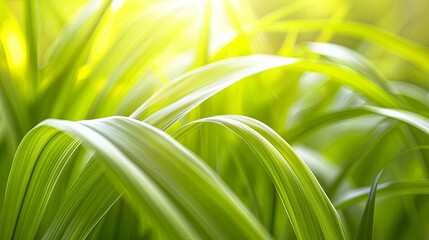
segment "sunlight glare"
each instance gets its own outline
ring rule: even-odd
[[[10,33],[7,33],[4,39],[4,42],[6,47],[7,57],[11,66],[17,67],[22,65],[25,61],[25,55],[23,45],[17,33],[13,32],[8,32]]]
[[[112,12],[116,12],[119,8],[121,8],[124,3],[124,0],[114,0],[112,3]]]

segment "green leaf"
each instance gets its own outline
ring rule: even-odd
[[[331,29],[336,32],[372,42],[378,45],[386,48],[394,52],[420,67],[424,71],[429,72],[429,50],[423,46],[417,44],[385,30],[372,26],[359,23],[349,22],[335,22],[324,20],[293,20],[289,21],[279,22],[251,30],[254,31],[258,31],[281,32],[293,30],[305,31],[320,31],[326,28]]]
[[[4,205],[5,207],[2,214],[2,223],[0,227],[0,236],[4,239],[12,239],[15,235],[15,229],[23,229],[23,227],[17,226],[20,220],[21,210],[27,194],[27,189],[38,159],[43,152],[46,145],[55,137],[56,133],[53,129],[41,129],[38,134],[31,132],[28,133],[25,138],[28,151],[22,151],[22,145],[19,147],[12,165],[9,176],[8,183],[6,189]],[[35,233],[33,223],[32,226],[26,226],[31,230],[28,232],[30,235]],[[40,217],[34,221],[34,225],[38,226],[38,221],[41,217],[39,213],[36,215]],[[42,202],[40,205],[42,210],[46,203]],[[27,204],[34,204],[28,200],[27,200]],[[20,221],[26,221],[24,219]],[[15,160],[16,159],[22,159],[20,160]]]
[[[270,237],[234,195],[213,172],[194,155],[165,133],[149,125],[128,118],[117,117],[105,119],[79,122],[78,123],[56,120],[47,120],[31,131],[29,136],[21,143],[19,153],[15,161],[7,192],[5,205],[12,207],[6,209],[3,220],[8,220],[8,224],[4,225],[1,232],[2,238],[9,238],[14,234],[15,222],[17,222],[17,234],[26,234],[24,229],[33,228],[39,224],[33,220],[28,223],[20,223],[21,210],[30,205],[26,200],[29,192],[37,190],[32,188],[32,184],[41,184],[40,180],[32,178],[31,173],[34,169],[34,165],[28,166],[23,155],[32,156],[34,164],[38,161],[51,163],[56,162],[57,158],[49,158],[50,155],[38,157],[52,138],[61,133],[58,129],[80,140],[83,144],[96,152],[109,178],[118,189],[125,192],[125,196],[135,210],[150,217],[162,236],[175,239],[193,239],[200,235],[206,238],[232,238],[243,237],[247,239],[265,239]],[[33,142],[31,136],[39,140],[36,149],[26,144]],[[31,200],[31,206],[40,206],[44,203],[35,198]],[[52,144],[52,152],[61,154],[64,147],[55,148],[56,144]],[[28,173],[23,180],[19,180],[21,171]],[[24,201],[18,202],[12,200],[17,194]],[[55,174],[46,173],[40,176],[45,178]],[[84,188],[81,194],[85,194]]]
[[[275,68],[288,66],[288,69],[313,71],[332,76],[334,80],[351,87],[365,95],[366,97],[382,106],[391,107],[401,106],[399,102],[389,94],[375,84],[364,77],[353,71],[330,64],[321,62],[307,61],[300,59],[280,57],[271,55],[253,55],[249,56],[233,58],[217,62],[195,70],[183,75],[161,89],[137,109],[130,117],[143,120],[147,123],[154,125],[162,129],[166,129],[195,107],[215,94],[242,79],[260,72]]]
[[[166,129],[192,109],[221,90],[244,78],[266,70],[295,63],[298,61],[297,59],[285,58],[275,56],[263,55],[256,55],[245,57],[228,59],[207,65],[183,75],[171,83],[160,90],[138,108],[131,116],[132,118],[141,119],[150,124],[158,127],[162,129]]]
[[[377,194],[379,198],[382,196],[389,198],[406,195],[429,195],[429,181],[421,179],[409,179],[403,180],[392,181],[384,183],[378,185],[377,190]],[[370,187],[364,187],[366,188],[355,189],[347,191],[342,194],[338,197],[334,199],[334,204],[336,209],[340,210],[351,206],[364,200],[368,198],[369,193],[371,189]]]
[[[361,109],[363,109],[376,114],[394,119],[404,122],[412,126],[429,135],[429,120],[418,114],[411,112],[403,110],[397,109],[393,109],[383,108],[371,106],[365,106]]]
[[[365,209],[360,222],[355,238],[357,240],[371,240],[373,236],[373,228],[375,201],[377,189],[377,185],[380,177],[382,173],[382,171],[380,171],[378,175],[376,177],[372,185],[368,199],[366,204]]]
[[[115,190],[112,184],[104,173],[97,159],[93,159],[86,165],[67,193],[62,202],[55,217],[43,237],[43,239],[58,239],[62,238],[71,239],[85,239],[94,227],[112,206],[120,198],[121,193]]]
[[[345,234],[340,219],[330,201],[311,172],[302,160],[295,152],[282,138],[266,125],[256,120],[247,117],[237,116],[216,116],[195,121],[188,124],[177,130],[175,137],[180,138],[191,130],[196,128],[199,124],[208,123],[214,123],[222,126],[230,130],[243,139],[257,157],[274,184],[291,221],[294,229],[299,239],[345,239]]]
[[[58,117],[70,97],[69,93],[73,86],[74,82],[74,74],[69,74],[77,71],[78,67],[83,64],[88,56],[91,49],[91,45],[98,27],[101,21],[112,1],[113,0],[104,0],[100,1],[91,1],[85,6],[79,16],[70,25],[63,29],[63,32],[55,42],[49,57],[49,64],[44,68],[45,77],[41,89],[38,93],[37,103],[43,105],[44,115]],[[35,113],[40,115],[40,112]]]
[[[352,50],[345,47],[330,43],[320,43],[312,42],[310,43],[306,43],[301,46],[305,52],[315,53],[324,56],[328,58],[334,62],[340,64],[349,68],[354,71],[378,84],[382,88],[387,91],[389,91],[391,87],[388,82],[385,78],[370,61],[358,53]]]
[[[25,19],[25,25],[27,45],[29,51],[28,55],[29,59],[28,68],[29,66],[29,76],[31,79],[29,83],[33,91],[34,91],[39,83],[39,63],[38,59],[39,55],[38,40],[39,36],[38,35],[38,27],[39,23],[38,18],[38,5],[36,1],[27,0],[24,4],[25,14],[26,18]]]
[[[289,142],[296,142],[307,136],[312,133],[318,130],[328,126],[334,124],[347,120],[361,117],[366,115],[369,113],[366,111],[358,108],[356,109],[347,109],[339,111],[331,112],[321,115],[315,115],[310,118],[307,118],[300,121],[285,132],[285,139]]]

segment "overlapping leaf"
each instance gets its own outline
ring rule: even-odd
[[[2,238],[24,235],[28,237],[34,237],[34,231],[28,231],[24,229],[37,229],[38,222],[29,217],[37,212],[25,213],[24,209],[38,206],[42,210],[46,200],[35,198],[30,198],[29,192],[38,190],[30,186],[34,184],[42,184],[35,177],[59,176],[45,168],[46,174],[31,175],[42,162],[61,164],[55,158],[43,157],[50,148],[56,154],[68,155],[61,146],[56,144],[48,145],[60,132],[51,127],[54,127],[70,134],[98,153],[101,161],[113,183],[123,191],[134,208],[145,214],[149,214],[163,236],[182,239],[197,238],[198,234],[206,238],[230,238],[246,236],[250,239],[270,238],[241,204],[230,190],[195,156],[163,132],[146,124],[127,118],[113,118],[77,123],[54,120],[45,121],[39,127],[34,129],[26,139],[22,142],[18,157],[22,154],[32,157],[36,169],[21,161],[15,161],[10,179],[10,184],[6,193],[6,204],[12,207],[5,210],[3,222],[7,219],[11,222],[2,226]],[[41,140],[40,136],[44,136],[45,141],[38,141],[39,148],[32,148],[32,138]],[[23,199],[16,203],[13,199]],[[26,171],[14,172],[25,168]],[[46,187],[52,190],[52,185]],[[68,142],[62,141],[66,146]],[[51,146],[45,149],[45,145]]]
[[[303,239],[316,239],[320,238],[333,239],[345,239],[345,234],[340,221],[339,217],[324,192],[311,172],[305,164],[295,152],[283,139],[267,126],[253,119],[239,116],[219,116],[199,120],[191,123],[178,130],[177,137],[179,138],[193,128],[199,124],[208,123],[213,123],[221,125],[235,133],[247,143],[271,178],[274,184],[291,221],[298,238]]]

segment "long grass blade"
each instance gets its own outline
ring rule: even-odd
[[[380,197],[391,198],[406,195],[429,195],[429,183],[427,180],[419,179],[410,179],[408,180],[401,180],[386,182],[378,185],[377,190],[377,195],[380,199]],[[334,203],[335,207],[339,210],[344,209],[367,199],[371,188],[369,187],[364,187],[366,188],[354,189],[346,192],[340,196],[334,199]]]
[[[420,67],[424,72],[429,72],[429,50],[423,46],[417,44],[387,31],[372,26],[359,23],[349,22],[332,22],[324,20],[296,20],[292,21],[287,21],[275,23],[253,31],[260,31],[281,32],[293,30],[306,31],[320,31],[326,28],[330,28],[336,32],[372,42],[378,45],[386,48],[394,52]]]
[[[58,239],[62,238],[69,239],[83,239],[87,237],[99,221],[120,197],[121,193],[117,191],[104,173],[98,161],[95,159],[86,165],[82,172],[74,182],[72,186],[69,190],[58,210],[56,215],[42,239]]]
[[[232,131],[244,140],[258,158],[260,162],[273,181],[279,195],[292,223],[294,229],[299,239],[345,239],[345,234],[338,216],[335,210],[312,173],[301,159],[295,152],[283,139],[267,126],[253,119],[239,116],[217,116],[198,120],[183,127],[176,132],[175,136],[179,138],[198,126],[198,124],[209,123],[213,123],[218,124]]]
[[[162,234],[167,237],[177,239],[198,238],[193,227],[188,226],[190,220],[198,233],[210,238],[228,238],[245,237],[249,239],[265,239],[270,237],[260,226],[220,180],[192,154],[160,130],[143,123],[131,119],[118,117],[101,120],[76,123],[64,121],[50,120],[44,122],[37,128],[32,131],[36,138],[48,135],[47,140],[38,142],[39,152],[44,150],[43,145],[60,132],[51,127],[60,129],[83,141],[84,145],[95,150],[100,157],[102,164],[106,169],[109,177],[116,187],[125,191],[125,195],[133,207],[142,213],[149,215],[159,229],[163,229]],[[27,197],[27,192],[32,190],[31,184],[38,181],[29,174],[26,181],[19,181],[14,177],[19,174],[12,171],[10,183],[14,185],[9,187],[7,192],[8,200],[14,194],[21,194],[23,200]],[[7,219],[19,219],[21,215],[21,208],[26,207],[25,201],[16,203],[9,200],[5,203],[16,207],[6,211],[4,216],[11,216]],[[26,165],[22,159],[15,161],[14,168],[32,172],[34,167]],[[2,236],[11,236],[5,234],[13,232],[13,222],[2,229]],[[27,140],[21,142],[22,154],[39,155],[29,153],[25,151]],[[47,157],[41,157],[43,161],[54,162],[57,160]],[[36,199],[32,199],[31,206],[40,204]],[[38,224],[32,221],[29,225],[22,225],[23,228]],[[61,153],[62,148],[56,149],[52,151]],[[25,187],[14,187],[16,183]],[[183,214],[189,217],[184,219]]]
[[[355,237],[355,240],[371,240],[373,236],[373,230],[374,212],[376,195],[378,182],[380,177],[382,173],[382,170],[376,177],[372,185],[370,192],[361,221],[359,225],[358,231]]]
[[[232,58],[227,60],[220,61],[195,70],[183,75],[171,83],[160,90],[138,108],[131,116],[133,118],[142,119],[149,124],[157,126],[163,129],[167,128],[195,107],[215,94],[242,79],[260,72],[280,67],[289,67],[290,69],[315,71],[333,77],[333,79],[341,83],[349,86],[360,92],[370,99],[381,106],[390,107],[397,107],[401,105],[395,98],[369,80],[355,72],[335,66],[331,64],[321,62],[307,61],[301,59],[289,58],[267,55],[252,55],[252,56]]]
[[[394,119],[404,122],[412,126],[429,135],[429,120],[422,116],[418,114],[404,110],[394,109],[383,108],[371,106],[365,106],[361,109],[363,109],[376,114]]]

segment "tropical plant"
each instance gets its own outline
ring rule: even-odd
[[[63,1],[0,1],[0,239],[326,239],[413,239],[428,239],[429,187],[429,52],[427,47],[376,26],[376,21],[364,25],[352,12],[353,7],[349,1],[269,1],[262,7],[261,3],[242,0],[133,1],[105,0],[63,2]],[[380,22],[395,24],[393,18],[401,7],[395,4]],[[315,19],[315,9],[325,14]]]

